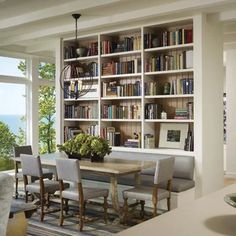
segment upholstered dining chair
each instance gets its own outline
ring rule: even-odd
[[[50,211],[45,211],[45,206],[49,207],[50,198],[49,198],[51,194],[54,194],[55,192],[60,190],[59,182],[57,181],[45,179],[43,178],[43,174],[40,157],[35,155],[30,155],[22,154],[20,155],[22,170],[23,175],[25,190],[25,198],[26,204],[28,201],[28,193],[36,193],[40,195],[40,209],[41,207],[40,215],[40,219],[42,222],[46,213],[51,213],[57,211],[59,211],[59,209],[52,210]],[[28,184],[28,180],[27,176],[37,177],[40,179],[39,180]],[[65,184],[64,188],[69,187],[69,184]]]
[[[153,205],[153,216],[157,216],[157,205],[158,201],[165,199],[167,199],[167,205],[168,211],[170,210],[171,190],[171,183],[173,174],[174,162],[174,157],[167,157],[169,158],[164,158],[157,161],[155,171],[153,183],[153,187],[151,186],[138,186],[134,188],[126,190],[123,191],[124,205],[124,222],[126,222],[128,213],[128,198],[133,199],[140,201],[141,207],[141,214],[143,217],[144,213],[144,209],[145,201],[152,201]],[[164,189],[160,188],[158,184],[166,182],[166,188]]]
[[[60,226],[62,226],[64,218],[63,214],[64,204],[64,200],[71,200],[78,201],[80,210],[79,211],[79,219],[80,221],[79,228],[81,232],[83,228],[84,221],[83,217],[85,212],[85,205],[87,200],[102,197],[104,198],[104,221],[107,222],[107,209],[108,203],[107,205],[108,189],[92,188],[82,187],[80,166],[79,161],[75,159],[69,159],[57,158],[56,163],[57,173],[60,184],[61,211],[60,216]],[[71,187],[67,189],[63,189],[63,181],[69,181],[74,183],[74,187]],[[68,211],[68,204],[66,208]]]
[[[31,145],[27,145],[23,146],[18,146],[14,147],[14,157],[20,157],[20,154],[26,154],[31,155],[33,154]],[[22,171],[19,171],[18,164],[19,163],[15,162],[15,198],[17,199],[19,194],[18,191],[18,183],[19,179],[23,179],[23,175]],[[43,178],[53,179],[53,174],[51,170],[43,168]],[[31,180],[33,182],[38,179],[36,177],[32,177]]]

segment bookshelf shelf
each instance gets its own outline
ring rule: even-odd
[[[155,98],[159,99],[163,99],[178,98],[192,98],[195,96],[192,94],[178,94],[174,95],[147,95],[146,94],[145,99],[155,99]]]
[[[124,97],[102,97],[101,100],[125,100],[138,99],[142,99],[142,97],[140,96],[128,96]]]
[[[98,59],[98,55],[94,55],[96,56],[92,56],[80,57],[76,58],[64,59],[65,64],[67,62],[69,62],[81,61],[86,60],[95,60],[96,59],[97,60]]]
[[[88,77],[82,77],[78,78],[73,78],[63,80],[66,82],[74,81],[83,80],[89,80],[92,78]],[[94,80],[98,80],[100,78],[98,76],[94,76],[93,78]]]
[[[112,150],[115,151],[124,152],[128,152],[145,153],[152,153],[162,155],[167,155],[184,156],[195,156],[195,153],[192,151],[188,151],[177,149],[170,149],[166,148],[166,149],[157,148],[153,149],[141,148],[136,148],[122,147],[112,146]]]
[[[104,75],[100,77],[103,79],[112,78],[110,79],[115,78],[125,78],[130,77],[128,78],[135,77],[140,77],[143,75],[140,73],[131,73],[127,74],[123,74],[111,75]]]
[[[191,119],[145,119],[145,122],[150,122],[165,123],[192,123],[195,121]]]
[[[141,122],[141,120],[139,119],[106,119],[102,118],[101,121],[106,122]]]
[[[95,122],[93,121],[98,122],[98,119],[91,119],[87,118],[89,119],[83,118],[65,118],[64,121],[79,121],[86,122],[84,121],[89,122],[87,121],[91,122]]]
[[[98,97],[80,97],[77,99],[73,98],[75,99],[71,99],[67,98],[69,99],[64,99],[64,102],[74,102],[79,101],[77,102],[82,101],[98,101]]]
[[[193,43],[188,43],[190,44],[186,44],[174,45],[170,46],[158,47],[145,49],[144,52],[150,52],[165,51],[169,51],[179,49],[184,49],[193,48]]]
[[[174,70],[162,71],[146,72],[145,71],[145,75],[149,76],[156,75],[164,75],[175,74],[188,73],[192,73],[195,71],[192,69],[183,69],[179,70]]]
[[[141,54],[141,50],[135,50],[133,51],[118,52],[116,53],[102,54],[101,56],[102,58],[113,57],[126,56],[138,54]]]

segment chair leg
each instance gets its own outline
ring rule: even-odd
[[[128,198],[124,198],[124,205],[123,209],[124,213],[123,222],[126,223],[127,222],[128,210]]]
[[[49,208],[50,204],[50,196],[48,192],[46,195],[46,204],[47,210]]]
[[[88,202],[84,201],[84,208],[83,213],[84,221],[85,221],[86,207],[86,203]]]
[[[15,178],[15,199],[18,199],[18,178]]]
[[[171,200],[170,202],[171,198],[167,198],[167,208],[169,212],[171,208]]]
[[[63,204],[63,198],[61,198],[60,212],[59,226],[62,226],[63,224],[64,219],[63,214],[64,207]]]
[[[104,197],[104,221],[106,225],[107,223],[107,217],[108,219],[107,214],[108,205],[107,201],[107,197]]]
[[[41,193],[40,198],[40,203],[41,209],[40,218],[41,222],[43,222],[44,216],[44,197]]]
[[[66,199],[65,200],[65,212],[67,216],[68,214],[69,208],[68,201],[70,200]]]
[[[155,199],[153,199],[153,217],[157,216],[157,200]]]
[[[145,213],[144,209],[145,203],[145,202],[146,201],[142,200],[140,202],[141,206],[141,210],[140,215],[143,220]]]
[[[83,220],[84,208],[84,203],[80,203],[80,210],[79,217],[80,223],[79,221],[80,225],[79,230],[82,231],[83,227],[83,222],[84,224]]]
[[[28,191],[25,191],[25,202],[28,203],[28,199],[29,195]]]

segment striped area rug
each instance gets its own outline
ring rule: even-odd
[[[86,220],[84,224],[83,231],[79,233],[78,225],[79,221],[76,216],[65,218],[64,222],[62,227],[58,226],[59,212],[54,213],[45,215],[44,222],[40,222],[39,214],[35,213],[29,220],[27,236],[73,236],[77,235],[100,236],[108,236],[119,232],[131,226],[124,225],[119,223],[119,220],[117,216],[109,214],[107,224],[104,223],[103,216],[103,212],[96,211],[92,209],[86,209]],[[76,209],[75,207],[69,211],[69,215],[75,213]]]

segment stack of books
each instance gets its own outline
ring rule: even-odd
[[[175,115],[174,119],[181,119],[179,120],[185,119],[189,119],[189,117],[188,108],[176,108],[175,111]]]
[[[127,139],[127,141],[125,141],[124,145],[125,147],[136,148],[140,148],[140,140],[138,139]]]

